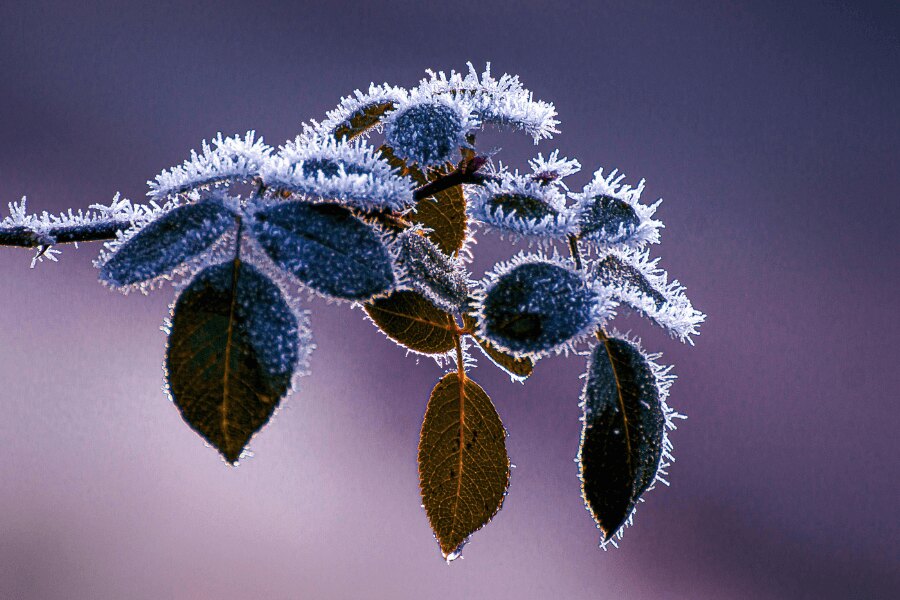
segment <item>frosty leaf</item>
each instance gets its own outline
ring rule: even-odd
[[[602,249],[613,248],[639,248],[648,244],[658,243],[660,238],[659,231],[663,226],[662,222],[652,218],[661,200],[651,205],[640,204],[639,200],[644,188],[643,180],[635,187],[621,184],[624,177],[615,170],[605,176],[602,168],[595,171],[593,179],[580,194],[571,194],[576,201],[574,211],[578,216],[580,237]]]
[[[424,98],[414,97],[401,103],[385,120],[385,143],[393,149],[397,156],[408,162],[427,167],[442,165],[454,159],[460,147],[467,145],[466,137],[478,124],[477,120],[473,120],[470,110],[464,102],[454,102],[444,98]]]
[[[137,230],[135,234],[121,243],[101,266],[100,280],[119,288],[150,280],[169,273],[185,262],[194,258],[209,248],[227,231],[236,226],[235,216],[220,198],[211,198],[176,207]]]
[[[640,220],[634,208],[623,200],[604,195],[600,195],[592,199],[592,201],[586,204],[582,218],[581,235],[585,237],[595,236],[613,242],[627,239],[633,235],[640,224]]]
[[[513,380],[522,382],[533,373],[534,363],[530,357],[524,357],[518,358],[499,349],[490,342],[473,334],[474,339],[483,353],[499,368],[508,374]],[[474,331],[477,329],[477,322],[471,315],[463,315],[463,319],[465,328]]]
[[[207,268],[199,274],[181,294],[175,303],[166,358],[167,379],[172,398],[187,423],[222,454],[229,463],[235,463],[250,439],[269,419],[283,396],[287,393],[300,354],[298,322],[276,285],[255,268],[237,259]]]
[[[365,311],[372,320],[388,337],[407,349],[424,354],[442,354],[454,349],[454,340],[453,333],[455,328],[452,315],[439,309],[417,292],[401,290],[393,293],[386,297],[378,298],[365,305]]]
[[[657,309],[667,302],[665,296],[653,286],[640,270],[619,256],[611,254],[596,263],[595,271],[598,281],[605,286],[622,290],[622,296],[634,294],[645,298]]]
[[[353,94],[342,98],[338,106],[327,113],[326,118],[317,129],[329,133],[339,139],[344,137],[351,139],[359,135],[366,133],[378,125],[385,113],[393,109],[396,104],[408,97],[405,89],[385,84],[376,85],[372,83],[366,92],[355,90]]]
[[[398,262],[405,273],[407,283],[441,309],[448,311],[457,311],[466,303],[468,295],[467,274],[460,261],[443,254],[437,246],[418,230],[409,229],[399,235],[396,242]]]
[[[423,505],[444,557],[448,560],[456,558],[471,535],[486,524],[501,508],[508,485],[510,464],[505,445],[506,433],[491,400],[480,386],[468,378],[461,379],[456,371],[444,376],[435,387],[429,400],[421,432],[418,456],[420,483]]]
[[[643,314],[683,342],[691,342],[690,336],[698,334],[698,327],[706,318],[704,314],[694,308],[684,292],[684,288],[677,280],[669,282],[665,271],[657,267],[657,259],[650,260],[646,252],[624,251],[615,251],[593,264],[591,269],[594,277],[612,296],[616,300],[623,302],[635,310]]]
[[[264,143],[262,138],[256,139],[254,131],[250,131],[242,138],[238,136],[223,138],[221,132],[212,141],[212,146],[204,140],[201,153],[191,151],[191,157],[180,166],[176,166],[157,175],[154,181],[147,181],[150,188],[148,195],[155,199],[187,192],[191,190],[252,179],[271,156],[271,148]]]
[[[252,232],[264,250],[277,265],[311,288],[329,297],[359,301],[387,291],[394,285],[395,279],[390,255],[379,233],[371,226],[357,218],[346,208],[333,204],[312,204],[292,200],[256,211],[252,224]]]
[[[624,340],[609,338],[604,340],[592,351],[582,401],[584,411],[582,440],[578,458],[582,483],[582,492],[585,503],[604,535],[604,541],[608,541],[628,520],[639,498],[654,482],[663,452],[666,420],[661,397],[660,382],[652,366],[636,346]]]
[[[573,213],[565,206],[565,196],[556,186],[544,185],[530,178],[503,173],[484,185],[474,188],[470,194],[470,211],[473,218],[501,232],[529,238],[544,239],[562,239],[573,231]]]
[[[367,131],[378,124],[381,120],[385,113],[393,109],[395,105],[393,102],[380,102],[361,107],[352,113],[342,122],[338,126],[334,128],[333,133],[336,138],[344,138],[351,139]]]
[[[510,265],[500,265],[487,277],[480,309],[480,335],[489,340],[502,349],[518,354],[539,355],[568,348],[575,339],[591,331],[602,317],[603,302],[597,292],[587,284],[583,273],[566,265],[537,256],[521,256]]]
[[[276,156],[266,163],[260,174],[261,178],[271,190],[305,199],[335,201],[367,211],[384,210],[405,210],[414,204],[413,182],[397,173],[387,161],[371,146],[361,139],[350,141],[313,131],[300,136],[284,145]]]
[[[498,80],[491,75],[490,63],[480,76],[472,64],[468,63],[469,72],[465,75],[451,71],[449,78],[442,72],[428,71],[429,78],[423,79],[413,92],[425,96],[464,98],[471,106],[475,114],[484,122],[521,130],[531,135],[536,143],[541,139],[552,137],[552,133],[559,133],[555,126],[559,124],[556,111],[552,104],[534,100],[532,93],[523,87],[517,76],[504,74]]]

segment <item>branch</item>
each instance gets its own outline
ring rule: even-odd
[[[459,163],[456,169],[447,174],[416,189],[414,193],[415,200],[418,201],[460,184],[483,184],[487,177],[478,172],[487,162],[487,157],[481,156],[477,156],[469,160],[465,159]]]
[[[76,225],[61,225],[38,229],[23,225],[0,226],[0,246],[6,246],[28,248],[35,248],[67,243],[72,243],[113,240],[118,232],[128,229],[132,224],[131,220],[110,218],[106,220],[98,220]]]

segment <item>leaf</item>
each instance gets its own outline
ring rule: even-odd
[[[499,368],[508,374],[512,378],[517,381],[523,381],[532,374],[533,370],[534,364],[531,358],[527,357],[518,358],[499,349],[490,342],[475,335],[472,336],[484,354]],[[474,318],[469,315],[463,315],[464,327],[469,330],[473,331],[477,330],[477,324]]]
[[[408,219],[431,230],[427,235],[447,256],[457,254],[463,247],[467,237],[467,226],[466,201],[462,186],[458,185],[420,200],[416,203],[415,212],[409,215]],[[403,175],[411,177],[420,187],[454,170],[456,166],[450,163],[438,168],[434,168],[425,173],[415,165],[408,165],[394,154],[390,147],[382,146],[379,150],[386,160]]]
[[[385,113],[393,109],[395,105],[393,102],[381,102],[362,107],[358,110],[345,121],[337,125],[334,129],[333,134],[338,139],[345,137],[349,140],[367,131],[378,124],[381,120]]]
[[[493,275],[489,276],[481,309],[483,336],[502,349],[518,354],[543,354],[565,347],[578,337],[590,331],[597,318],[598,294],[585,280],[583,272],[535,256],[527,258],[508,268],[503,266]]]
[[[663,451],[665,419],[661,401],[659,383],[650,364],[637,347],[622,339],[606,338],[594,349],[590,359],[582,401],[584,422],[579,459],[584,501],[607,541],[626,523],[640,497],[654,481]]]
[[[460,259],[446,255],[420,231],[413,229],[408,229],[397,236],[395,246],[397,250],[397,261],[406,275],[407,283],[441,309],[448,311],[458,311],[468,301],[468,275]]]
[[[454,323],[452,315],[439,309],[417,292],[402,290],[394,292],[386,297],[378,298],[368,303],[364,307],[370,318],[387,336],[402,346],[414,351],[426,354],[442,354],[454,349]]]
[[[635,232],[641,224],[641,220],[634,207],[624,200],[608,195],[599,195],[591,199],[587,199],[582,203],[581,212],[581,224],[580,235],[585,238],[611,242],[619,242],[629,239]]]
[[[505,445],[505,430],[491,400],[480,386],[468,378],[460,379],[459,373],[451,372],[444,376],[434,388],[428,403],[421,433],[418,456],[421,493],[425,510],[444,557],[449,560],[456,558],[469,537],[488,522],[501,508],[509,482],[510,464]]]
[[[178,206],[145,226],[121,245],[101,267],[100,280],[116,287],[124,287],[152,279],[169,273],[180,265],[204,252],[227,231],[236,226],[235,215],[217,198],[211,198],[192,203]]]
[[[348,209],[333,203],[312,204],[299,201],[289,201],[271,206],[255,213],[251,231],[270,258],[280,267],[314,290],[332,297],[353,300],[366,300],[391,288],[395,282],[391,257],[381,237],[373,227],[354,216]]]
[[[615,289],[626,290],[647,299],[657,309],[661,308],[666,302],[666,296],[655,288],[643,273],[636,267],[614,254],[610,254],[596,263],[595,274],[598,280],[605,286]]]
[[[462,186],[457,185],[420,200],[416,204],[416,210],[409,219],[432,230],[427,236],[447,255],[455,255],[462,249],[467,238],[467,225],[466,202]],[[431,180],[435,179],[440,175],[432,175]],[[450,171],[440,170],[441,175]]]
[[[276,285],[255,268],[237,259],[207,268],[198,274],[178,298],[174,307],[166,357],[167,380],[172,397],[185,421],[220,452],[228,462],[234,464],[250,439],[269,419],[282,398],[288,391],[300,351],[297,320]]]

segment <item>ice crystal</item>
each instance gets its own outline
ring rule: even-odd
[[[330,136],[314,135],[307,133],[284,145],[276,156],[266,164],[261,173],[262,180],[270,189],[298,194],[309,199],[336,201],[365,210],[402,210],[414,204],[413,182],[397,173],[374,148],[363,140],[338,140]]]
[[[698,328],[707,316],[694,308],[684,292],[685,288],[676,280],[669,282],[667,273],[657,266],[659,259],[650,259],[647,251],[624,250],[611,252],[601,259],[591,263],[589,267],[592,278],[618,301],[623,302],[646,316],[679,340],[693,344],[690,336],[699,334]]]
[[[148,196],[158,199],[188,192],[192,190],[250,180],[257,175],[262,167],[269,159],[272,149],[263,142],[263,138],[256,139],[255,131],[249,131],[243,138],[239,136],[223,138],[221,132],[214,138],[211,145],[203,140],[200,154],[191,150],[191,156],[183,164],[161,172],[154,180],[147,182],[150,188]]]
[[[555,107],[550,103],[534,100],[532,93],[523,87],[517,76],[506,74],[497,79],[490,74],[490,62],[480,75],[471,63],[467,63],[468,73],[464,74],[451,71],[449,77],[443,72],[427,71],[428,77],[422,80],[415,92],[426,96],[437,97],[447,97],[467,100],[477,117],[483,122],[521,130],[533,137],[535,144],[542,139],[551,138],[554,133],[558,133]]]
[[[554,352],[568,352],[578,340],[589,334],[607,318],[612,315],[610,304],[602,289],[588,284],[583,271],[576,270],[570,262],[557,257],[549,258],[540,254],[519,254],[509,262],[498,264],[484,279],[481,292],[475,295],[480,326],[479,335],[489,340],[502,349],[520,355],[542,356]]]
[[[431,98],[413,94],[385,118],[385,143],[392,148],[397,156],[411,162],[426,167],[442,165],[455,159],[459,148],[469,146],[465,137],[480,124],[472,114],[469,104],[465,100],[436,97]]]
[[[581,238],[594,244],[601,249],[615,247],[638,248],[645,245],[659,242],[659,230],[664,226],[661,222],[652,218],[661,200],[651,205],[640,204],[639,200],[644,187],[643,179],[636,188],[622,182],[625,176],[614,170],[604,177],[602,168],[595,172],[593,180],[586,186],[580,194],[571,194],[576,201],[575,210],[578,215]]]
[[[398,262],[403,272],[406,284],[423,295],[440,308],[449,312],[459,311],[466,303],[468,292],[468,276],[460,260],[446,255],[418,229],[409,229],[400,234],[396,240]]]

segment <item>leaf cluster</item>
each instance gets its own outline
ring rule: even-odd
[[[407,351],[432,357],[447,370],[430,393],[420,434],[418,458],[422,503],[444,558],[456,558],[471,535],[498,514],[508,491],[510,469],[504,425],[487,392],[471,378],[472,346],[518,383],[527,380],[542,357],[588,348],[589,360],[581,402],[584,426],[578,458],[584,501],[607,543],[630,522],[636,505],[660,477],[672,456],[667,433],[677,415],[665,404],[672,376],[634,341],[606,330],[620,307],[638,311],[682,341],[689,341],[705,317],[649,255],[648,245],[657,243],[662,223],[652,218],[659,203],[641,204],[643,185],[625,185],[621,174],[598,171],[582,191],[572,192],[564,181],[582,166],[554,152],[529,161],[530,172],[511,171],[478,152],[477,133],[486,126],[508,127],[531,135],[536,143],[558,131],[554,105],[535,100],[515,76],[478,73],[470,64],[468,73],[432,73],[411,89],[375,84],[346,98],[321,122],[311,121],[296,138],[275,149],[251,132],[242,137],[217,138],[150,182],[151,205],[137,209],[118,201],[98,214],[73,218],[26,215],[23,202],[0,225],[0,243],[43,248],[66,241],[95,240],[100,226],[115,232],[97,262],[103,284],[122,291],[148,291],[170,280],[178,290],[166,327],[169,337],[165,360],[167,390],[186,423],[234,465],[304,373],[314,344],[301,298],[306,292],[361,308],[376,328]],[[512,242],[525,241],[532,246],[474,280],[470,268],[476,230],[497,231]]]

